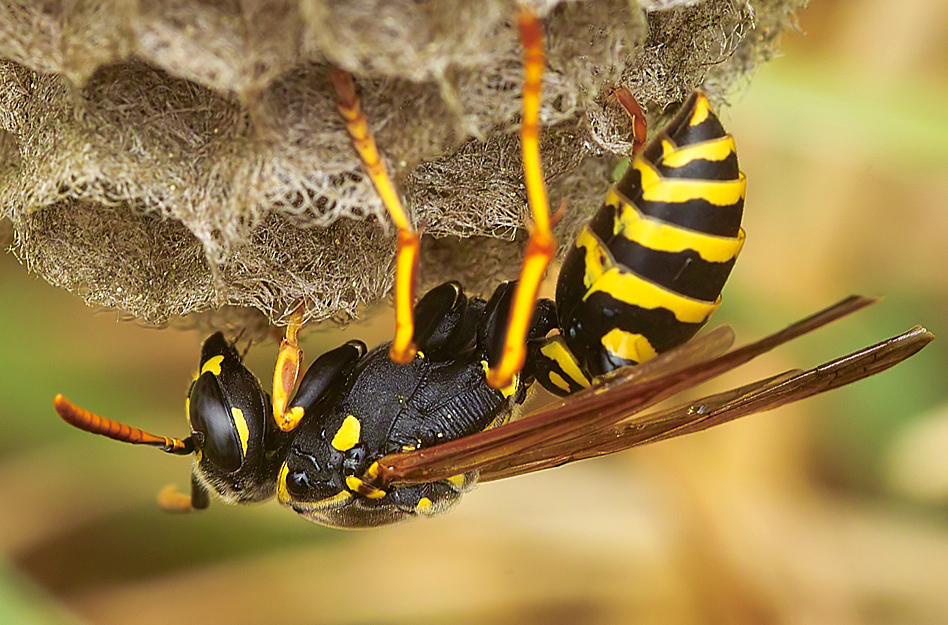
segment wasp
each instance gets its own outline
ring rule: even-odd
[[[337,70],[331,76],[341,115],[367,173],[397,227],[394,340],[371,350],[354,340],[316,357],[300,380],[302,311],[295,313],[278,352],[271,397],[244,365],[235,345],[217,332],[204,341],[198,370],[185,400],[191,434],[183,439],[159,436],[92,414],[58,395],[53,402],[61,417],[78,428],[126,442],[154,446],[168,453],[194,456],[190,495],[163,490],[161,505],[174,510],[206,509],[212,494],[229,503],[250,503],[275,498],[309,520],[342,529],[371,527],[446,513],[477,483],[519,475],[698,431],[845,385],[887,369],[922,349],[934,336],[920,327],[807,371],[794,370],[670,409],[654,410],[656,404],[873,302],[855,295],[756,342],[730,351],[734,336],[727,326],[694,337],[721,303],[721,292],[746,238],[741,226],[746,180],[738,165],[735,139],[727,133],[703,94],[696,92],[683,104],[674,119],[644,147],[644,116],[627,89],[616,93],[634,120],[636,153],[630,168],[607,194],[602,206],[579,234],[560,268],[554,300],[538,299],[538,288],[556,248],[539,156],[539,101],[544,58],[541,23],[525,9],[519,19],[525,69],[521,137],[526,186],[532,221],[520,279],[500,285],[488,300],[467,296],[459,282],[448,282],[429,291],[413,306],[419,238],[385,169],[348,74]],[[518,411],[535,382],[562,399],[520,419]]]

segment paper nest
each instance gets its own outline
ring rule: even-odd
[[[455,278],[473,292],[487,292],[500,279],[517,275],[527,213],[518,132],[522,65],[514,2],[497,0],[254,1],[227,3],[173,1],[92,0],[80,3],[4,0],[0,7],[0,205],[14,232],[13,252],[33,271],[88,301],[152,324],[230,306],[258,309],[261,321],[280,324],[300,301],[306,301],[308,319],[345,318],[386,294],[391,286],[395,231],[360,164],[338,114],[327,76],[332,65],[352,72],[371,128],[408,208],[424,233],[422,287]],[[776,37],[806,0],[598,0],[574,3],[551,0],[535,7],[544,18],[547,59],[541,115],[544,165],[551,204],[569,203],[556,232],[563,247],[601,202],[618,155],[629,152],[630,118],[607,94],[612,85],[625,84],[648,111],[653,129],[691,90],[702,86],[716,105],[745,84],[755,68],[774,54]],[[249,321],[246,313],[215,314],[210,325]]]

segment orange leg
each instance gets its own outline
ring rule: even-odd
[[[508,388],[524,364],[526,355],[526,340],[540,284],[555,252],[556,243],[552,233],[550,213],[541,164],[539,145],[539,114],[542,74],[545,61],[541,25],[537,17],[525,6],[519,14],[519,29],[524,52],[523,114],[521,128],[521,137],[525,182],[532,219],[529,240],[515,293],[500,361],[490,366],[486,375],[489,385],[497,389]]]
[[[395,337],[390,350],[390,359],[404,365],[412,360],[417,351],[413,341],[413,302],[420,247],[419,235],[412,225],[384,165],[359,103],[351,76],[343,70],[333,69],[331,79],[338,96],[338,108],[345,121],[348,132],[368,174],[390,216],[398,229],[395,282],[395,300],[396,322]]]
[[[286,408],[291,398],[296,385],[302,362],[302,351],[298,343],[298,335],[302,325],[304,308],[302,303],[293,314],[286,329],[285,337],[282,342],[278,353],[274,372],[272,400],[273,414],[276,425],[283,431],[292,431],[299,423],[303,416],[303,409],[295,408],[287,413]]]
[[[616,86],[611,91],[610,96],[615,97],[633,121],[633,148],[631,156],[635,156],[644,147],[647,136],[647,120],[645,114],[629,89],[623,86]]]

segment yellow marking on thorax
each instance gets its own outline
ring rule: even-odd
[[[622,202],[618,218],[614,222],[614,232],[647,248],[658,251],[676,253],[693,249],[704,261],[720,263],[735,259],[741,251],[745,241],[744,229],[740,229],[737,237],[727,237],[708,234],[687,229],[643,216],[633,205]]]
[[[725,160],[732,154],[736,152],[736,144],[734,139],[730,134],[716,139],[679,148],[667,141],[663,141],[663,155],[660,160],[662,164],[669,167],[678,168],[685,166],[695,160],[704,160],[718,162]]]
[[[373,481],[377,478],[380,472],[380,467],[378,461],[375,461],[367,468],[364,474],[368,480]]]
[[[707,302],[690,298],[665,289],[631,272],[624,272],[616,268],[606,272],[584,296],[584,300],[588,299],[594,292],[598,291],[606,293],[615,299],[628,304],[650,309],[663,308],[670,310],[678,321],[688,323],[704,323],[719,306],[721,301],[720,295],[714,302]]]
[[[608,352],[622,359],[642,363],[655,357],[658,354],[645,336],[622,330],[618,328],[614,328],[601,338],[601,342]]]
[[[358,477],[354,476],[346,476],[346,485],[350,490],[370,499],[379,499],[384,498],[387,494],[387,492],[370,485]]]
[[[339,451],[347,451],[356,445],[359,441],[361,433],[361,422],[352,414],[346,416],[346,417],[334,436],[331,442],[332,446]]]
[[[351,498],[351,493],[345,490],[341,491],[330,497],[311,502],[292,502],[292,497],[289,493],[286,484],[288,473],[288,466],[285,461],[279,470],[277,484],[277,498],[280,503],[288,506],[291,502],[308,510],[318,510],[333,507],[346,501]]]
[[[676,203],[680,203],[692,200],[703,200],[715,206],[731,206],[744,198],[746,187],[746,178],[742,172],[737,180],[723,181],[693,180],[687,179],[665,178],[645,160],[639,158],[634,161],[632,166],[641,173],[642,198],[646,201]]]
[[[346,501],[351,498],[351,493],[347,491],[343,490],[330,497],[325,498],[314,502],[302,502],[307,510],[318,510],[333,507]]]
[[[425,515],[430,514],[432,507],[432,503],[430,499],[426,497],[421,497],[417,504],[416,509],[420,514]]]
[[[446,479],[448,482],[458,489],[462,489],[465,484],[466,480],[465,474],[460,474],[458,475],[452,476]]]
[[[190,396],[186,397],[185,407],[186,417],[189,429],[194,429],[191,427],[190,410]]]
[[[704,122],[708,118],[711,113],[711,107],[705,95],[701,93],[699,93],[689,121],[689,126],[696,126]]]
[[[236,407],[231,407],[231,415],[238,433],[244,457],[246,457],[248,448],[249,430],[243,411]]]
[[[497,389],[505,399],[509,398],[516,392],[519,382],[519,373],[513,376],[509,385],[501,389]],[[482,360],[481,363],[485,373],[485,377],[488,375],[489,367],[487,360]]]
[[[218,355],[207,360],[203,365],[199,374],[209,372],[216,376],[221,375],[221,364],[224,359],[224,355]]]
[[[588,388],[590,384],[589,380],[582,371],[572,352],[570,352],[566,346],[562,336],[556,336],[540,347],[540,353],[558,364],[565,374],[578,384],[584,388]],[[551,380],[555,384],[565,390],[569,391],[569,383],[564,387],[554,381],[552,376],[556,372],[551,372]],[[561,376],[557,375],[562,381]]]

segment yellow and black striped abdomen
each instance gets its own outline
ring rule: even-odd
[[[627,172],[608,194],[602,207],[580,233],[561,270],[556,291],[557,314],[567,346],[587,375],[598,376],[620,366],[641,362],[685,342],[695,334],[720,304],[720,293],[745,240],[741,222],[746,182],[738,166],[734,141],[715,116],[703,94],[694,93],[667,128],[638,155]]]

